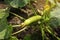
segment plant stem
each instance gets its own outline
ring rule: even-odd
[[[51,33],[51,29],[50,31],[48,27],[46,27],[47,31],[53,36],[59,40],[60,40],[60,38],[56,36],[52,31]]]
[[[22,25],[12,25],[12,27],[20,27]]]
[[[23,20],[24,20],[26,19],[12,12],[9,12],[12,14]]]
[[[24,28],[12,34],[13,35],[17,34],[25,30],[26,29],[28,28],[26,27],[24,27]]]
[[[34,13],[34,15],[37,15],[37,13],[35,9],[30,2],[29,5]]]

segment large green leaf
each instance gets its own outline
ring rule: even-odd
[[[7,18],[9,14],[8,11],[7,7],[6,9],[0,9],[0,39],[5,39],[9,37],[10,36],[12,31],[12,28],[9,24],[8,26]]]
[[[51,20],[50,21],[50,25],[54,27],[60,26],[60,7],[58,7],[54,8],[50,13],[50,16]]]
[[[6,3],[15,8],[22,7],[26,5],[28,3],[29,3],[30,0],[5,0]]]

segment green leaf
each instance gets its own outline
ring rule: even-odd
[[[8,25],[7,18],[9,14],[8,11],[10,10],[6,9],[0,9],[0,39],[5,39],[9,37],[11,35],[12,31],[12,26]]]
[[[0,39],[6,39],[11,35],[12,31],[12,26],[8,25],[6,21],[4,23],[0,24]]]
[[[51,17],[53,17],[60,18],[60,8],[58,7],[57,7],[51,11]]]
[[[18,40],[17,37],[13,36],[11,36],[9,40]]]
[[[8,17],[9,13],[8,15],[8,8],[4,9],[0,9],[0,21],[3,17],[4,18]]]
[[[4,38],[6,39],[10,37],[12,33],[12,26],[10,25],[8,25],[6,29],[7,29],[5,33],[5,37]]]
[[[60,26],[60,8],[58,7],[57,7],[51,11],[50,14],[50,19],[51,17],[50,21],[50,25],[54,27]]]
[[[56,18],[52,18],[50,21],[50,25],[53,29],[55,26],[55,28],[59,26],[59,22]]]
[[[49,0],[50,3],[55,4],[55,0]]]
[[[57,1],[57,6],[60,7],[60,3],[58,2]]]
[[[6,3],[15,8],[22,7],[23,7],[28,3],[29,3],[30,0],[5,0]]]

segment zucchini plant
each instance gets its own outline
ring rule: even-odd
[[[38,39],[38,40],[49,40],[49,38],[46,35],[45,32],[48,32],[49,34],[52,35],[52,37],[54,40],[60,40],[60,38],[58,36],[57,37],[55,33],[57,33],[52,29],[57,28],[58,26],[60,26],[60,22],[59,22],[59,19],[60,17],[59,17],[59,10],[60,10],[59,8],[59,6],[57,6],[59,4],[55,3],[56,1],[53,0],[48,0],[48,2],[46,3],[46,5],[44,6],[44,10],[42,11],[43,12],[43,15],[41,17],[37,15],[37,16],[33,16],[33,17],[29,18],[26,20],[22,24],[23,25],[23,28],[25,25],[28,25],[38,20],[41,22],[38,28],[40,28],[40,30],[42,35],[41,35],[42,39]],[[32,40],[33,37],[32,37],[32,35],[31,35],[27,37],[27,36],[24,37],[24,40]],[[17,32],[13,33],[13,35],[16,34],[22,31],[21,30],[18,31]],[[51,3],[51,5],[48,5],[48,2],[50,2]],[[29,39],[27,39],[29,37]],[[37,24],[38,25],[38,24]],[[20,25],[19,25],[20,26]],[[32,38],[31,37],[32,37]],[[35,40],[36,40],[36,39]]]
[[[17,25],[17,26],[22,26],[23,29],[22,30],[20,30],[12,34],[13,25],[11,25],[8,23],[7,18],[9,16],[10,9],[12,6],[13,8],[21,8],[28,4],[31,0],[4,0],[5,3],[6,3],[6,5],[8,5],[8,7],[3,9],[0,9],[0,38],[1,40],[3,39],[3,40],[19,40],[15,36],[11,36],[21,32],[21,31],[25,30],[27,27],[26,26],[30,26],[30,24],[35,23],[37,21],[37,24],[36,25],[38,25],[39,30],[41,31],[40,33],[41,33],[41,39],[40,40],[48,40],[49,38],[46,36],[46,32],[48,32],[49,34],[52,35],[53,38],[56,38],[56,40],[60,40],[60,38],[58,36],[56,36],[56,34],[55,34],[56,32],[52,29],[57,27],[60,26],[60,14],[59,11],[60,11],[60,6],[59,6],[59,3],[56,0],[46,0],[46,5],[44,6],[44,10],[42,11],[43,15],[39,15],[36,13],[35,16],[33,16],[27,19],[24,22],[19,25]],[[32,35],[28,35],[24,37],[24,39],[23,40],[33,40],[31,38],[33,38]],[[51,3],[51,5],[48,5],[49,2]],[[40,23],[38,23],[39,21]],[[16,25],[15,25],[16,26]]]

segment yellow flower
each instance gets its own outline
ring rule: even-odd
[[[45,11],[49,11],[50,10],[50,6],[49,5],[45,5],[44,8]]]

